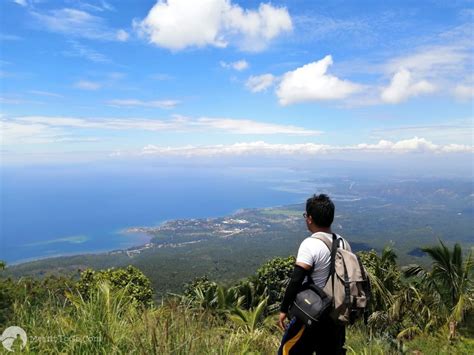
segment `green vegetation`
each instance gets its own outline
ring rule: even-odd
[[[276,215],[281,216],[298,216],[298,218],[301,214],[302,213],[298,210],[287,209],[269,208],[265,208],[267,209],[262,209],[261,212],[264,215],[268,215],[272,216]]]
[[[44,259],[10,266],[4,273],[9,276],[17,278],[26,276],[67,275],[89,268],[96,270],[134,266],[141,270],[150,280],[158,301],[170,292],[181,292],[183,284],[206,274],[210,279],[228,286],[256,272],[262,262],[275,257],[285,257],[296,253],[298,246],[308,233],[302,215],[304,204],[298,204],[273,208],[247,209],[241,210],[229,216],[187,220],[171,220],[157,227],[144,227],[143,232],[149,234],[151,242],[148,249],[138,245],[134,250],[94,254],[68,256]],[[418,247],[425,245],[433,245],[441,238],[450,249],[457,242],[463,244],[465,251],[474,246],[473,224],[474,214],[472,195],[472,181],[448,181],[424,179],[419,181],[359,179],[355,181],[328,177],[314,179],[315,186],[323,184],[325,192],[335,197],[337,206],[334,224],[334,231],[348,238],[354,250],[363,251],[374,249],[380,253],[387,244],[397,255],[397,265],[419,264],[425,268],[430,266],[430,257]]]
[[[17,280],[2,277],[0,292],[0,331],[13,324],[25,329],[29,337],[26,353],[124,353],[157,354],[273,354],[278,347],[281,335],[276,326],[277,308],[295,259],[277,257],[260,266],[254,274],[233,284],[224,285],[202,276],[187,284],[180,293],[168,295],[158,304],[152,302],[150,282],[140,270],[131,266],[124,269],[109,269],[101,271],[84,270],[78,278],[47,277],[41,280],[25,278]],[[426,354],[437,353],[446,354],[474,352],[473,326],[474,300],[473,259],[472,252],[464,257],[460,246],[456,244],[452,250],[441,242],[436,246],[422,249],[432,258],[431,268],[412,265],[401,270],[396,263],[397,256],[391,248],[385,248],[380,255],[373,251],[359,252],[368,270],[373,286],[372,312],[367,325],[356,323],[348,328],[347,347],[349,354],[395,354],[419,351]]]
[[[126,269],[109,269],[97,272],[91,269],[88,269],[82,272],[80,279],[77,283],[76,286],[82,298],[88,298],[91,293],[100,285],[106,283],[112,288],[112,291],[119,290],[126,293],[132,302],[142,306],[148,306],[152,305],[153,299],[153,292],[149,279],[144,276],[142,272],[133,266],[129,265]]]

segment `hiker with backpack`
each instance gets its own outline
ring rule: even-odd
[[[309,237],[304,239],[299,248],[293,273],[281,304],[278,325],[284,332],[278,355],[299,354],[345,354],[345,326],[364,314],[366,319],[368,301],[370,297],[370,285],[364,268],[357,255],[352,253],[349,243],[342,237],[333,233],[331,227],[334,217],[335,206],[327,195],[321,194],[312,197],[307,200],[305,218],[308,230],[313,234]],[[289,323],[285,324],[288,318]]]

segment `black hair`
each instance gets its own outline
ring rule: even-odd
[[[314,195],[307,200],[306,205],[306,211],[308,215],[311,215],[313,221],[317,226],[322,227],[330,227],[334,219],[335,206],[329,197],[325,194],[321,194],[319,195]]]

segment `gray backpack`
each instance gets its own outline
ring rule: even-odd
[[[330,312],[331,318],[341,324],[352,324],[357,319],[363,315],[365,323],[368,317],[368,305],[371,295],[371,285],[365,269],[359,257],[351,251],[350,247],[344,248],[346,244],[342,239],[333,234],[332,242],[321,236],[314,236],[326,244],[331,253],[331,262],[329,274],[326,284],[323,290],[328,296],[332,298],[332,306]],[[342,241],[343,247],[340,246]]]

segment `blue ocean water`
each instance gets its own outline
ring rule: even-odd
[[[211,168],[181,168],[153,166],[107,167],[88,166],[72,167],[53,167],[30,168],[3,168],[0,183],[0,259],[10,263],[53,256],[110,250],[142,244],[147,240],[146,236],[120,233],[124,229],[135,226],[155,226],[168,219],[222,216],[242,208],[254,208],[302,202],[301,195],[276,188],[262,179],[256,178],[250,172]]]

